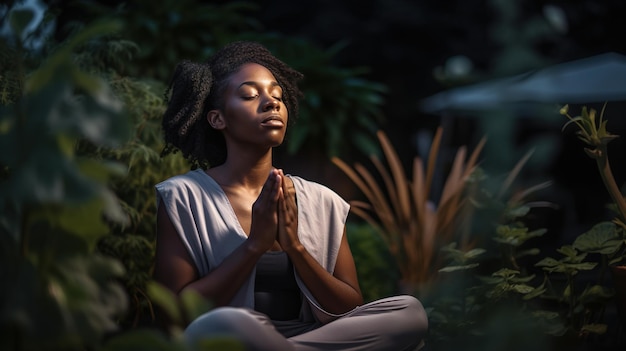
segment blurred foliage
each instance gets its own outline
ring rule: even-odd
[[[620,324],[606,314],[623,303],[622,297],[615,290],[620,284],[611,273],[615,265],[623,264],[626,244],[622,213],[619,202],[624,200],[621,193],[610,194],[615,201],[607,206],[615,211],[616,217],[613,221],[601,221],[556,250],[555,256],[548,252],[536,259],[531,258],[540,254],[539,248],[530,246],[536,238],[545,234],[545,229],[530,230],[525,223],[531,207],[541,203],[522,201],[529,195],[542,188],[545,184],[511,194],[510,200],[502,204],[497,192],[483,191],[475,192],[472,201],[481,212],[500,214],[489,221],[492,227],[487,238],[498,245],[492,246],[485,242],[479,243],[482,248],[458,249],[456,242],[443,247],[447,264],[440,272],[440,279],[425,303],[428,307],[431,325],[431,346],[435,349],[451,349],[463,344],[477,345],[475,349],[491,349],[493,334],[506,341],[507,350],[535,348],[556,350],[617,349],[622,345]],[[598,162],[598,171],[603,172],[607,190],[614,191],[611,169],[606,158],[606,144],[617,137],[606,130],[606,120],[591,110],[583,109],[581,117],[570,117],[566,107],[560,111],[571,120],[566,125],[575,124],[580,128],[579,137],[589,148],[584,151]],[[531,341],[518,339],[518,330],[532,331],[535,338]],[[504,316],[508,323],[500,326],[497,321]],[[485,185],[493,182],[485,177],[479,177]],[[533,273],[537,268],[544,273],[542,278]],[[509,177],[504,184],[512,184],[514,178]],[[520,173],[517,166],[513,174]],[[479,186],[486,190],[491,187]]]
[[[518,262],[521,257],[539,255],[539,249],[527,246],[533,239],[545,233],[545,229],[529,230],[523,222],[532,208],[549,204],[529,200],[548,184],[541,184],[521,190],[514,185],[517,176],[528,158],[519,161],[517,165],[504,180],[491,177],[478,167],[467,180],[466,195],[473,208],[472,223],[468,223],[470,230],[469,236],[476,240],[472,247],[459,246],[456,240],[440,248],[443,258],[436,284],[432,285],[430,293],[425,298],[425,304],[428,308],[431,332],[430,338],[433,350],[447,350],[466,345],[465,349],[476,350],[524,350],[529,349],[550,350],[549,337],[543,332],[547,329],[531,311],[539,305],[539,296],[546,291],[543,285],[535,286],[538,278]],[[525,333],[534,338],[524,338]]]
[[[375,133],[385,121],[381,109],[384,102],[383,95],[388,91],[384,85],[362,78],[369,72],[366,67],[343,68],[333,65],[333,58],[346,48],[341,44],[322,50],[301,39],[269,34],[259,39],[276,55],[305,75],[300,87],[305,95],[300,107],[300,115],[287,136],[287,149],[290,154],[297,154],[300,149],[321,150],[329,157],[343,155],[350,155],[351,151],[359,151],[368,155],[380,153]],[[254,40],[254,35],[249,38]]]
[[[127,220],[124,224],[109,223],[109,234],[98,241],[98,251],[121,261],[127,269],[123,280],[129,294],[131,306],[128,317],[123,323],[133,326],[150,321],[153,312],[146,290],[146,285],[151,279],[155,246],[156,204],[154,184],[174,175],[182,173],[190,169],[187,163],[178,153],[161,158],[160,153],[164,146],[161,134],[161,117],[166,108],[163,96],[165,84],[156,80],[135,78],[123,75],[123,68],[133,58],[134,46],[122,39],[99,38],[88,43],[75,56],[75,61],[78,67],[106,79],[115,95],[119,98],[125,109],[131,134],[125,142],[113,148],[96,145],[87,141],[81,141],[77,146],[77,152],[86,157],[111,161],[124,165],[126,172],[110,180],[109,185],[116,195]]]
[[[7,350],[161,349],[165,350],[214,349],[233,341],[208,341],[196,348],[183,344],[180,332],[165,335],[155,330],[134,331],[120,334],[128,311],[133,316],[139,308],[136,300],[140,292],[145,301],[155,300],[158,306],[181,303],[189,319],[206,311],[210,306],[197,296],[177,298],[161,293],[157,287],[145,292],[151,265],[154,235],[151,228],[148,237],[134,236],[134,231],[153,226],[143,218],[154,201],[150,188],[163,174],[134,177],[135,184],[125,178],[140,173],[136,165],[147,162],[161,172],[173,172],[167,165],[180,166],[180,161],[160,159],[155,151],[138,152],[158,147],[158,108],[137,108],[137,99],[146,107],[163,104],[145,85],[126,82],[111,69],[99,70],[97,54],[87,64],[86,53],[123,28],[118,21],[108,20],[96,21],[58,45],[49,45],[50,52],[38,59],[20,45],[21,34],[30,23],[24,11],[13,13],[20,19],[13,21],[13,37],[1,38],[1,46],[8,49],[1,57],[2,104],[0,108],[0,155],[0,256],[2,287],[0,294],[0,348]],[[172,319],[180,331],[186,320]],[[148,145],[136,146],[139,134]]]
[[[168,1],[158,6],[147,0],[129,2],[120,1],[118,6],[112,8],[95,2],[83,2],[57,10],[74,11],[80,14],[67,23],[64,32],[80,31],[91,20],[99,18],[115,18],[122,21],[124,29],[118,37],[116,43],[98,49],[105,58],[103,62],[107,68],[111,63],[121,75],[167,82],[177,62],[186,59],[203,62],[218,48],[229,42],[237,40],[250,40],[260,42],[269,48],[276,56],[304,74],[305,78],[300,85],[305,95],[301,105],[299,118],[288,133],[287,152],[294,155],[304,148],[318,152],[327,156],[346,155],[355,150],[367,153],[377,152],[375,133],[384,120],[380,111],[386,89],[382,84],[370,81],[363,77],[369,72],[365,67],[347,68],[335,66],[333,59],[344,47],[339,44],[324,50],[301,38],[266,32],[254,17],[259,8],[254,3],[241,1],[229,2],[219,5],[194,0]],[[123,60],[123,65],[114,65],[119,60]]]
[[[99,238],[107,234],[107,222],[124,223],[125,219],[114,194],[107,186],[107,180],[124,172],[117,164],[81,157],[74,146],[80,140],[107,147],[118,145],[128,137],[128,128],[121,104],[103,80],[82,71],[70,61],[72,51],[93,37],[116,31],[119,23],[107,21],[94,24],[56,50],[33,71],[26,74],[29,67],[23,67],[19,47],[14,47],[14,52],[1,58],[15,61],[3,62],[2,78],[12,83],[2,84],[3,88],[19,88],[3,95],[0,117],[0,148],[5,151],[0,156],[0,166],[3,171],[0,181],[0,230],[2,249],[1,260],[3,285],[0,309],[0,341],[2,349],[41,350],[45,349],[68,350],[94,347],[106,334],[117,330],[117,321],[127,308],[127,298],[122,288],[115,280],[123,276],[125,270],[117,261],[95,253],[94,248]],[[23,11],[17,15],[21,20],[12,21],[14,35],[20,37],[29,22]],[[5,75],[9,68],[17,68],[17,74]],[[2,47],[9,47],[11,41],[3,39]]]
[[[110,2],[98,1],[72,2],[68,4],[58,4],[52,7],[53,11],[74,13],[74,17],[67,21],[60,30],[64,35],[82,30],[92,20],[102,18],[113,18],[123,22],[124,28],[117,36],[133,44],[135,53],[132,61],[126,62],[122,74],[135,77],[147,77],[167,82],[176,64],[183,59],[199,61],[207,59],[215,49],[237,38],[240,33],[254,32],[261,30],[260,25],[252,15],[257,6],[250,2],[240,1],[227,2],[223,6],[195,0],[169,0],[160,2],[156,7],[153,1],[145,0],[136,1],[116,1]],[[108,49],[106,53],[112,56],[121,54],[130,59],[129,52],[117,52]]]
[[[349,221],[347,225],[347,235],[357,269],[357,273],[364,300],[368,302],[381,298],[393,295],[398,291],[399,271],[396,265],[393,257],[381,237],[371,225],[355,221]]]

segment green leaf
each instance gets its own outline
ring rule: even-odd
[[[607,329],[607,325],[605,324],[586,324],[581,327],[581,333],[589,333],[601,335],[606,333]]]
[[[606,255],[612,255],[620,249],[622,245],[622,241],[619,236],[620,228],[611,222],[602,222],[597,224],[590,230],[577,237],[571,247],[583,252],[594,253],[598,253]]]
[[[164,310],[168,317],[176,324],[182,323],[182,318],[178,303],[178,299],[174,293],[165,287],[154,281],[152,281],[147,284],[147,293],[153,303],[154,303]]]
[[[557,251],[565,256],[570,257],[574,257],[577,255],[577,251],[571,246],[569,245],[565,245],[558,249],[557,250]]]
[[[529,300],[540,296],[546,292],[547,290],[545,287],[547,281],[547,277],[542,283],[542,284],[526,294],[523,298],[525,300]]]
[[[471,269],[476,267],[480,264],[477,263],[472,264],[457,266],[448,266],[440,269],[439,272],[452,272],[456,271],[465,270]]]
[[[508,210],[507,215],[513,218],[517,218],[522,217],[528,214],[530,210],[530,206],[518,206],[520,207],[513,208]]]
[[[196,291],[194,290],[185,290],[181,295],[181,300],[182,306],[184,310],[185,315],[189,321],[191,321],[197,318],[201,315],[211,310],[212,306],[209,302]]]
[[[531,286],[524,284],[516,284],[512,286],[512,289],[516,292],[522,294],[526,294],[530,293],[534,291],[534,288]]]
[[[583,263],[567,264],[565,265],[569,268],[571,268],[577,270],[590,270],[594,269],[597,265],[597,263],[595,262],[581,262]]]
[[[465,259],[472,259],[477,257],[481,255],[487,251],[484,249],[479,248],[475,248],[465,253],[464,254]]]
[[[614,290],[600,285],[595,285],[586,288],[580,295],[579,299],[582,303],[586,304],[595,303],[606,303],[607,301],[615,296]]]
[[[552,268],[558,266],[562,263],[551,257],[546,257],[539,261],[540,262],[535,263],[535,266],[540,267]]]

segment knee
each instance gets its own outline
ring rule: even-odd
[[[395,306],[401,306],[400,311],[402,323],[406,328],[407,331],[414,335],[418,335],[421,337],[425,336],[428,330],[428,319],[427,314],[421,302],[413,296],[409,295],[402,295],[393,297]]]
[[[428,317],[426,312],[421,302],[416,298],[412,296],[403,296],[406,298],[408,307],[407,308],[408,313],[413,316],[413,319],[415,323],[415,326],[420,335],[425,335],[428,329]]]
[[[400,313],[402,317],[400,317],[402,328],[398,328],[397,340],[405,340],[410,349],[416,349],[421,348],[427,335],[428,331],[428,319],[427,314],[421,302],[415,297],[408,295],[402,295],[397,297],[401,306],[403,306]]]
[[[212,310],[198,317],[188,325],[184,332],[185,339],[189,342],[194,344],[203,339],[218,336],[233,336],[240,335],[243,328],[251,323],[258,322],[258,317],[248,310],[240,308],[228,307],[221,307]]]

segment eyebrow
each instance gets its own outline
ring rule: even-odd
[[[243,86],[253,86],[255,87],[259,85],[259,83],[255,81],[246,81],[242,83],[237,87],[239,88]],[[278,87],[282,89],[282,87],[276,81],[272,81],[270,84],[271,87]]]

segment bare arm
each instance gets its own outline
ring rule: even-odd
[[[253,206],[253,216],[251,233],[248,239],[236,249],[217,267],[203,277],[199,276],[192,259],[184,246],[163,205],[159,206],[157,214],[157,232],[156,259],[154,275],[154,279],[178,294],[187,289],[194,289],[214,303],[219,306],[228,304],[246,280],[260,257],[274,243],[277,227],[277,215],[276,211],[279,191],[277,175],[270,175],[258,199]]]
[[[363,299],[359,286],[353,258],[344,232],[334,272],[332,275],[328,272],[301,246],[287,252],[292,261],[300,277],[316,299],[326,311],[336,314],[347,312],[363,303]]]
[[[304,248],[297,238],[297,206],[295,200],[295,192],[283,180],[281,198],[279,202],[279,240],[282,247],[288,254],[299,276],[316,299],[326,311],[336,314],[344,313],[362,304],[363,300],[358,281],[355,265],[344,230],[333,275],[325,270]]]

